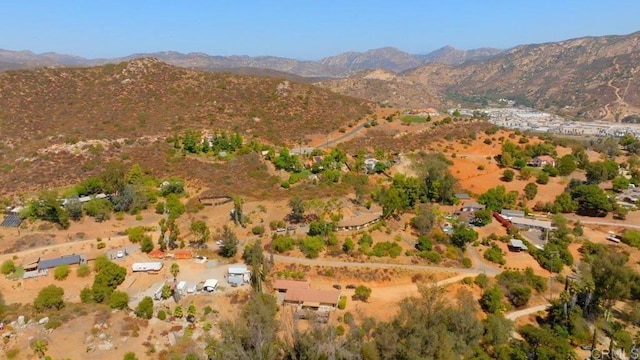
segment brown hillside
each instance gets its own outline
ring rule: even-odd
[[[182,132],[187,128],[215,130],[226,129],[241,132],[246,138],[257,137],[276,144],[296,143],[308,135],[327,132],[364,117],[370,110],[367,102],[347,97],[310,85],[291,82],[279,79],[193,71],[168,65],[153,59],[142,59],[125,63],[89,68],[68,68],[10,71],[0,75],[0,190],[15,191],[22,187],[62,179],[81,177],[99,168],[106,158],[127,152],[133,143],[149,146],[167,136]],[[125,157],[136,158],[134,153]]]
[[[640,32],[623,36],[590,37],[551,43],[519,46],[503,52],[489,60],[453,66],[431,63],[402,73],[390,80],[380,80],[392,83],[385,86],[373,86],[369,80],[358,75],[348,79],[324,81],[323,86],[346,94],[350,94],[377,101],[382,98],[394,105],[404,107],[424,106],[418,96],[423,91],[420,86],[436,94],[445,101],[439,101],[435,96],[431,105],[445,107],[468,101],[471,96],[483,97],[489,100],[505,97],[515,98],[541,109],[586,119],[597,119],[620,120],[626,116],[640,113]],[[349,86],[343,85],[348,82],[356,82]],[[408,86],[396,86],[397,82]]]

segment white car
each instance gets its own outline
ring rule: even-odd
[[[116,257],[119,258],[123,258],[125,254],[124,255],[124,251],[120,250],[118,252],[117,250]]]

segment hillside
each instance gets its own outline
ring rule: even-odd
[[[21,183],[53,181],[45,177],[73,177],[100,166],[105,158],[126,152],[124,148],[135,143],[147,145],[157,140],[164,144],[164,137],[182,132],[188,128],[208,129],[212,131],[226,129],[240,132],[246,138],[258,137],[266,141],[278,144],[297,143],[308,135],[327,132],[364,117],[369,110],[367,102],[342,96],[320,88],[279,79],[193,71],[165,64],[155,59],[142,59],[119,64],[88,68],[68,68],[10,71],[0,74],[0,152],[2,171],[0,177],[1,191],[14,190]],[[75,171],[68,171],[66,166],[72,166]]]
[[[438,63],[431,63],[406,71],[387,81],[392,83],[371,85],[369,81],[360,76],[355,76],[348,79],[327,80],[321,84],[332,90],[377,101],[383,99],[398,107],[416,107],[435,106],[448,107],[474,100],[479,105],[482,101],[508,97],[541,109],[583,119],[621,120],[627,116],[640,114],[640,80],[636,74],[640,68],[640,32],[625,36],[588,37],[552,43],[518,46],[483,62],[468,62],[455,66],[448,66]],[[421,92],[419,85],[437,94],[442,100],[424,104],[414,95]],[[398,86],[399,82],[410,86]]]

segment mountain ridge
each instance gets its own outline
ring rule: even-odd
[[[447,57],[441,57],[436,54],[417,55],[408,53],[393,47],[384,47],[363,52],[351,51],[323,58],[317,61],[296,59],[266,55],[262,56],[232,55],[228,56],[212,55],[201,52],[182,53],[174,51],[164,51],[148,53],[136,53],[122,57],[90,59],[78,56],[49,52],[37,54],[29,50],[16,51],[0,49],[0,71],[24,68],[34,68],[52,66],[94,66],[133,60],[131,59],[153,57],[169,64],[193,69],[214,70],[237,68],[251,68],[266,69],[290,73],[298,76],[309,77],[342,77],[351,75],[359,70],[382,68],[396,72],[404,71],[431,61],[441,61],[446,63],[455,64],[461,63],[461,59],[475,59],[477,50],[457,50],[447,53]],[[494,54],[504,50],[493,49]]]

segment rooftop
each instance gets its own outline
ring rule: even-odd
[[[38,269],[48,269],[63,265],[69,265],[78,264],[82,261],[83,255],[67,255],[69,256],[64,256],[56,258],[51,259],[41,260],[38,263]]]
[[[532,227],[536,227],[546,229],[550,229],[552,228],[552,224],[550,221],[540,220],[525,218],[518,218],[516,217],[510,220],[512,224]]]
[[[310,287],[310,283],[306,281],[288,280],[279,279],[274,282],[273,287],[276,290],[284,290],[288,291],[292,289],[309,289]]]
[[[379,219],[383,215],[379,211],[374,213],[359,213],[354,216],[347,219],[344,219],[337,223],[337,227],[341,228],[345,227],[358,226],[366,224]]]
[[[309,303],[313,302],[317,303],[332,304],[334,305],[338,303],[340,292],[336,290],[316,290],[308,289],[294,288],[289,290],[288,290],[284,297],[284,301],[296,302]]]
[[[521,240],[517,239],[511,239],[509,245],[510,247],[522,249],[526,250],[528,249],[526,245]]]

